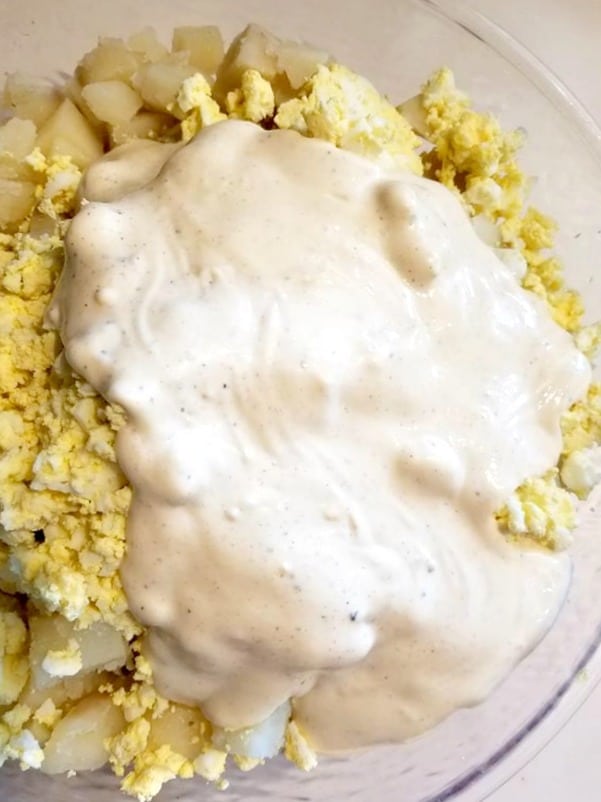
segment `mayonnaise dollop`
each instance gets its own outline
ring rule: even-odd
[[[492,515],[522,481],[556,463],[560,449],[559,414],[586,390],[589,366],[535,296],[522,290],[506,265],[478,239],[458,200],[439,184],[408,174],[388,171],[366,159],[291,132],[265,131],[249,123],[229,121],[209,127],[186,147],[146,146],[146,154],[131,147],[91,169],[86,181],[87,201],[69,228],[65,269],[50,315],[60,327],[69,363],[99,391],[125,408],[128,422],[118,437],[118,459],[134,490],[122,576],[131,609],[148,628],[147,647],[159,691],[174,700],[200,705],[215,724],[233,729],[258,723],[291,696],[297,720],[315,747],[329,752],[409,737],[431,726],[454,709],[481,701],[550,627],[570,580],[568,557],[506,542]]]

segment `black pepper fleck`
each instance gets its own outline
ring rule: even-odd
[[[46,539],[45,533],[43,529],[38,529],[33,532],[35,542],[38,544],[42,544],[45,543]]]

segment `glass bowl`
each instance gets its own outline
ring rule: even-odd
[[[569,281],[585,295],[590,319],[601,316],[601,274],[595,261],[601,245],[601,131],[557,79],[520,45],[486,19],[449,0],[306,0],[295,4],[266,0],[107,0],[95,4],[72,0],[21,0],[0,7],[0,29],[3,33],[2,68],[48,75],[71,71],[81,54],[92,47],[98,35],[125,35],[149,23],[167,37],[175,24],[217,23],[229,37],[250,21],[261,23],[280,35],[312,41],[367,77],[396,101],[412,96],[431,71],[445,63],[455,71],[458,85],[470,93],[477,107],[494,112],[506,127],[523,127],[528,137],[521,164],[535,179],[532,200],[559,220],[558,251],[565,261]],[[597,537],[599,492],[585,508],[572,550],[573,579],[569,596],[551,632],[484,704],[457,712],[432,731],[406,744],[380,747],[343,759],[323,759],[315,772],[305,775],[279,759],[247,775],[232,771],[227,795],[199,782],[168,784],[159,799],[195,802],[277,800],[281,802],[371,801],[374,796],[384,802],[441,802],[448,800],[480,802],[540,749],[586,698],[601,674],[601,658],[597,650],[601,635],[601,611],[595,602],[601,594],[601,549]],[[107,802],[118,799],[118,782],[106,772],[55,779],[5,766],[0,773],[0,798],[18,802],[41,799],[50,802]]]

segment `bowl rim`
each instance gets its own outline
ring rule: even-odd
[[[426,798],[422,802],[482,802],[509,780],[537,755],[567,723],[585,702],[601,680],[601,621],[595,637],[571,674],[518,732],[506,741],[487,758],[455,779],[442,791]],[[546,98],[571,127],[575,134],[601,170],[601,128],[586,108],[557,75],[516,38],[480,11],[466,6],[459,0],[410,0],[419,7],[462,29],[470,36],[482,42],[520,73],[527,82]],[[590,674],[586,682],[578,681],[585,671]],[[595,496],[601,501],[601,493]]]
[[[567,120],[592,151],[595,158],[601,163],[601,125],[593,117],[584,104],[580,101],[555,72],[515,37],[499,24],[493,21],[479,10],[466,6],[459,0],[414,0],[419,5],[457,25],[492,49],[521,73],[525,79],[536,87]]]

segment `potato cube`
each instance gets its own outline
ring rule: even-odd
[[[120,709],[114,705],[109,697],[98,694],[94,694],[82,700],[74,707],[58,722],[45,746],[42,771],[48,774],[60,774],[70,770],[79,771],[95,770],[101,768],[108,761],[108,754],[104,744],[105,740],[118,734],[125,726],[125,720]]]
[[[13,118],[0,128],[0,177],[14,181],[22,181],[35,183],[36,175],[32,167],[22,160],[34,149],[36,137],[36,126],[31,120],[24,120],[17,118]]]
[[[425,138],[427,132],[426,113],[423,107],[422,99],[421,95],[416,95],[399,105],[397,109],[417,134]]]
[[[135,53],[140,55],[144,61],[155,62],[162,60],[167,56],[168,52],[167,48],[158,40],[155,30],[152,27],[148,26],[133,34],[128,38],[127,43],[128,48]]]
[[[0,178],[0,229],[6,228],[17,225],[27,217],[31,212],[35,203],[35,193],[36,185],[33,183],[8,179],[4,178]]]
[[[212,740],[214,745],[219,749],[230,752],[243,758],[256,759],[263,759],[275,756],[280,750],[284,743],[286,727],[290,718],[291,711],[290,702],[284,702],[266,719],[253,727],[232,731],[215,727]]]
[[[270,82],[278,72],[278,58],[281,41],[268,31],[252,23],[233,40],[217,72],[214,94],[219,101],[223,101],[227,92],[239,86],[242,73],[248,69],[256,69]]]
[[[142,60],[141,56],[129,50],[121,39],[109,38],[101,38],[98,46],[84,56],[76,70],[76,77],[82,85],[94,82],[113,80],[118,80],[129,83],[140,64]]]
[[[37,140],[37,144],[46,156],[66,155],[71,157],[73,161],[78,167],[83,168],[100,157],[103,152],[103,147],[99,137],[92,127],[70,99],[66,98],[40,129]]]
[[[83,88],[77,79],[74,77],[67,81],[64,88],[65,96],[71,100],[89,123],[100,138],[103,137],[102,125],[97,118],[92,112],[82,94]]]
[[[173,704],[162,716],[152,722],[149,740],[150,748],[157,748],[165,744],[171,745],[174,751],[190,760],[194,760],[200,753],[202,749],[201,736],[208,727],[204,717],[199,709],[177,704]]]
[[[50,84],[28,76],[22,73],[17,72],[7,75],[4,91],[4,103],[16,117],[31,121],[39,128],[57,108],[62,100],[62,96],[58,89]]]
[[[168,131],[176,125],[176,121],[172,116],[158,112],[149,112],[141,111],[129,121],[112,127],[111,132],[111,141],[113,146],[124,144],[135,139],[153,139],[157,140],[165,137]]]
[[[289,41],[281,43],[278,59],[278,70],[286,74],[293,89],[298,89],[316,72],[319,65],[327,63],[328,59],[328,53],[299,43]]]
[[[208,76],[215,73],[224,56],[224,47],[222,35],[218,27],[214,26],[184,26],[173,29],[172,51],[187,51],[189,55],[189,63]]]
[[[9,153],[4,152],[0,154],[0,178],[16,181],[22,181],[36,183],[36,173],[34,169],[25,162],[16,158]]]
[[[51,236],[55,234],[57,230],[57,221],[48,216],[40,211],[36,211],[32,216],[29,227],[29,234],[34,238],[40,239],[46,236]]]
[[[189,65],[164,61],[157,63],[143,65],[137,73],[134,79],[134,86],[139,92],[147,106],[158,111],[169,111],[174,103],[180,88],[184,80],[196,72],[195,68]]]
[[[32,709],[36,709],[47,700],[51,700],[57,708],[61,708],[65,705],[78,700],[97,690],[102,685],[108,682],[119,684],[121,678],[106,672],[99,672],[85,675],[65,678],[57,684],[44,688],[36,688],[30,678],[18,702],[28,706]]]
[[[142,108],[142,100],[138,93],[123,81],[112,81],[93,82],[83,87],[82,96],[97,119],[114,125],[128,121]]]
[[[0,127],[0,152],[6,152],[18,159],[22,159],[28,155],[34,148],[37,131],[35,124],[30,120],[24,120],[15,117]]]
[[[73,624],[60,616],[35,616],[30,619],[30,664],[34,688],[46,688],[61,682],[64,677],[51,674],[44,669],[44,661],[48,652],[66,649],[70,641],[75,640],[81,653],[81,668],[77,676],[82,676],[97,671],[105,670],[112,671],[125,665],[128,654],[127,645],[122,635],[109,625],[99,622],[84,630],[76,630]]]

